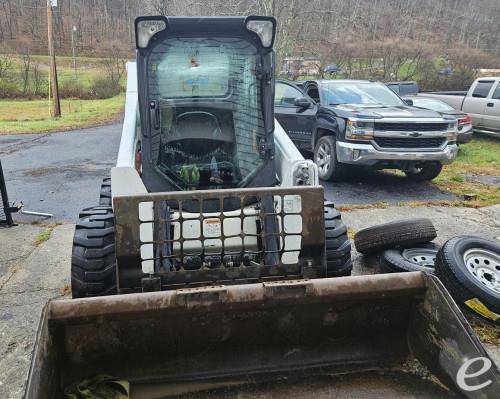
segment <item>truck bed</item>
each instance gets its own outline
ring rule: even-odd
[[[431,98],[442,101],[448,104],[457,110],[462,110],[462,105],[465,98],[467,92],[422,92],[417,95],[420,97],[427,98]]]

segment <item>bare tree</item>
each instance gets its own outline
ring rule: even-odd
[[[0,55],[0,79],[7,80],[10,76],[10,75],[12,68],[12,60],[10,56],[9,55],[5,56],[4,55]]]
[[[27,95],[29,88],[30,73],[31,65],[31,55],[29,51],[28,49],[26,53],[22,55],[21,76],[22,85],[23,89],[23,95]]]

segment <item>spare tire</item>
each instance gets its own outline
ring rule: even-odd
[[[355,248],[359,252],[365,254],[370,254],[381,250],[398,246],[410,247],[416,244],[428,243],[437,237],[436,230],[432,223],[429,219],[421,218],[387,223],[374,226],[361,230],[355,234],[354,239]]]
[[[383,251],[380,256],[380,266],[382,271],[390,273],[397,272],[422,271],[427,273],[434,274],[436,256],[440,246],[434,243],[430,242],[431,243],[421,244],[408,248],[388,249]]]
[[[458,236],[447,241],[437,254],[436,263],[436,273],[451,295],[459,306],[497,324],[500,324],[500,246],[496,243],[482,238],[470,236]]]

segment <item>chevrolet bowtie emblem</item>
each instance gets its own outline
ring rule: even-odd
[[[413,132],[409,134],[409,136],[414,137],[414,138],[422,136],[422,134],[417,132]]]

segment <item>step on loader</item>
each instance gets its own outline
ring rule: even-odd
[[[61,398],[66,387],[90,376],[106,374],[131,382],[131,398],[198,397],[202,398],[371,397],[452,397],[491,398],[500,389],[498,372],[444,287],[435,277],[417,273],[349,277],[352,267],[350,242],[339,212],[325,198],[314,162],[305,160],[273,117],[275,19],[258,17],[140,17],[135,21],[137,61],[129,64],[125,117],[117,164],[103,184],[99,206],[83,210],[76,227],[72,260],[72,300],[54,300],[44,308],[24,398],[29,399]],[[466,370],[466,387],[461,382],[461,370]]]

